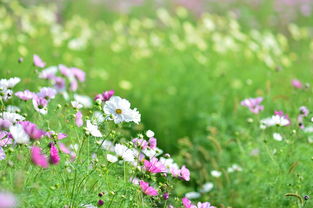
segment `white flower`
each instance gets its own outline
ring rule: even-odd
[[[7,112],[13,113],[17,113],[21,111],[21,109],[19,107],[11,105],[8,105],[6,108]]]
[[[52,79],[50,78],[54,77],[58,70],[58,67],[56,66],[51,66],[41,71],[39,75],[39,78],[46,79]]]
[[[93,114],[92,119],[93,123],[99,124],[103,122],[105,119],[102,112],[98,111],[95,111]]]
[[[12,98],[13,92],[11,89],[3,89],[2,92],[0,88],[1,97],[0,95],[0,98],[5,101],[6,101]]]
[[[172,158],[167,158],[161,157],[159,161],[165,166],[168,172],[172,169],[179,169],[179,167],[174,161]]]
[[[71,101],[71,104],[73,108],[79,109],[83,107],[84,106],[80,103],[76,101]]]
[[[150,138],[153,137],[155,136],[153,135],[155,135],[153,131],[149,130],[147,131],[146,132],[146,136]]]
[[[25,120],[25,118],[19,114],[15,113],[7,112],[2,112],[4,113],[0,113],[0,117],[5,120],[7,120],[12,123],[16,123],[17,121],[21,121]]]
[[[81,104],[83,105],[83,107],[87,108],[91,108],[92,106],[92,99],[89,97],[88,96],[75,94],[74,97],[75,101],[76,101]]]
[[[221,176],[222,173],[221,172],[216,170],[212,170],[211,173],[212,176],[217,178]]]
[[[105,150],[109,151],[114,152],[114,145],[111,141],[107,140],[103,140],[101,141],[101,140],[96,142],[99,144],[101,144],[101,147]]]
[[[30,139],[28,135],[24,130],[23,126],[19,124],[14,125],[16,126],[11,126],[10,128],[10,132],[12,135],[16,143],[22,144],[26,144],[29,143]]]
[[[130,149],[124,145],[120,144],[116,144],[114,149],[116,154],[121,157],[122,157],[124,161],[130,162],[134,162],[135,158],[138,154],[139,153],[134,150]]]
[[[278,115],[274,115],[270,118],[266,118],[260,121],[261,123],[260,128],[265,129],[267,127],[276,125],[279,126],[286,126],[290,124],[290,122],[286,117]]]
[[[12,88],[21,81],[21,79],[17,77],[13,77],[15,78],[5,79],[1,79],[0,82],[0,89],[5,89]]]
[[[97,207],[91,204],[84,204],[86,205],[83,204],[79,206],[82,206],[80,207],[89,208],[97,208]]]
[[[230,173],[237,171],[242,171],[242,169],[239,165],[235,164],[234,164],[226,170]]]
[[[87,120],[86,123],[86,128],[87,132],[89,132],[92,136],[97,137],[102,137],[102,135],[98,128],[98,126],[94,125],[89,121],[91,120]]]
[[[2,147],[0,145],[0,160],[4,160],[6,157],[6,155]]]
[[[110,115],[111,116],[115,123],[128,122],[134,122],[138,124],[140,122],[141,118],[140,119],[141,116],[137,110],[138,109],[132,109],[131,110],[129,101],[125,99],[123,99],[117,96],[112,96],[109,101],[105,102],[105,104],[103,108],[105,114],[108,115],[107,119],[110,119]]]
[[[212,190],[214,186],[214,184],[210,182],[203,184],[200,190],[201,193],[206,193]]]
[[[273,139],[277,141],[282,141],[283,139],[281,135],[282,134],[277,133],[273,133]]]
[[[146,155],[146,156],[150,158],[158,156],[162,154],[163,152],[163,150],[158,148],[153,149],[147,148],[141,151]]]
[[[114,163],[118,161],[118,158],[116,156],[109,154],[107,154],[107,160],[112,163]]]
[[[188,192],[190,193],[186,193],[185,196],[185,197],[189,199],[194,199],[202,197],[201,196],[201,194],[197,192]]]

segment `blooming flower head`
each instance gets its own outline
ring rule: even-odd
[[[13,208],[17,206],[17,201],[16,197],[11,193],[2,191],[0,193],[0,208]]]
[[[115,123],[128,122],[134,122],[138,124],[140,121],[140,116],[139,112],[135,109],[132,109],[131,110],[129,101],[125,99],[123,99],[117,96],[113,96],[110,100],[106,102],[103,108],[105,114],[109,116],[108,118],[110,119],[110,118],[114,120]]]
[[[52,143],[50,143],[50,162],[53,164],[58,164],[60,160],[60,158],[57,147]]]
[[[184,166],[183,165],[180,171],[181,178],[186,181],[189,181],[190,179],[190,171]]]
[[[21,124],[23,126],[24,130],[28,135],[31,139],[39,140],[40,139],[46,134],[46,132],[38,128],[36,124],[32,123],[29,121],[22,121],[18,123]]]
[[[141,148],[142,149],[146,149],[148,146],[148,142],[146,140],[137,138],[134,138],[132,141],[134,145]]]
[[[83,121],[82,117],[84,116],[82,114],[79,110],[75,115],[75,122],[78,127],[81,127],[83,125]]]
[[[76,68],[72,67],[74,68],[71,68],[72,73],[76,79],[80,81],[80,82],[84,82],[85,80],[85,72],[80,69]]]
[[[308,116],[309,112],[309,109],[305,106],[301,106],[299,109],[301,115],[306,116]]]
[[[43,98],[47,100],[55,98],[55,96],[57,93],[57,91],[55,89],[47,87],[44,87],[40,89],[39,93],[37,93],[37,96]]]
[[[54,79],[56,74],[58,71],[58,67],[56,66],[51,66],[41,71],[39,75],[39,78],[45,79],[52,80]]]
[[[154,157],[150,161],[146,160],[144,162],[144,166],[145,170],[149,172],[154,173],[166,172],[166,168],[162,163],[158,161],[158,159]]]
[[[260,121],[261,125],[261,129],[262,127],[263,129],[270,126],[287,126],[291,124],[291,122],[287,114],[286,115],[281,111],[275,111],[274,115],[272,117],[263,119]]]
[[[262,97],[259,97],[255,98],[249,98],[242,101],[241,104],[243,106],[248,107],[251,112],[257,114],[261,111],[264,110],[264,106],[260,105],[260,104],[263,100],[263,98]]]
[[[149,140],[149,146],[151,149],[155,149],[157,146],[157,139],[153,137],[152,136]]]
[[[13,140],[12,135],[8,132],[4,131],[0,131],[0,147],[6,146],[13,143]]]
[[[0,89],[10,89],[12,88],[21,81],[21,79],[17,77],[13,77],[15,78],[4,79],[0,79]]]
[[[35,146],[34,145],[31,149],[31,158],[34,164],[43,168],[48,168],[48,166],[49,166],[47,157],[41,153],[41,149],[39,147]]]
[[[22,121],[25,120],[25,117],[21,116],[20,114],[9,112],[4,112],[0,113],[0,118],[2,118],[4,120],[8,121],[12,124],[14,124],[18,122],[18,121]]]
[[[193,208],[193,206],[191,202],[188,198],[184,197],[183,199],[182,197],[182,201],[184,208]]]
[[[75,101],[79,102],[78,103],[82,104],[84,108],[88,108],[92,107],[92,101],[90,97],[84,95],[80,95],[76,94],[74,96]]]
[[[21,124],[17,124],[15,125],[10,127],[10,132],[15,142],[21,144],[25,144],[29,143],[30,139],[28,134],[25,131],[22,125]]]
[[[95,96],[94,100],[101,100],[103,102],[108,101],[114,94],[114,90],[108,90],[110,91],[105,91],[102,93]]]
[[[2,147],[0,145],[0,160],[4,160],[6,157],[6,155]]]
[[[114,163],[118,161],[118,158],[115,156],[111,154],[107,154],[107,156],[106,156],[108,161],[112,163]]]
[[[152,196],[156,196],[158,195],[158,191],[152,187],[148,185],[150,184],[146,182],[145,183],[142,179],[139,183],[140,186],[144,194]]]
[[[34,96],[33,101],[33,105],[36,111],[42,114],[47,114],[48,110],[47,108],[48,102],[45,98],[37,96]]]
[[[92,136],[97,137],[102,137],[102,133],[99,131],[98,126],[92,124],[90,120],[87,120],[86,123],[86,131],[92,135]]]
[[[130,162],[134,162],[136,155],[137,157],[137,153],[136,151],[129,148],[124,145],[120,144],[116,144],[114,148],[115,153],[119,156],[125,161]]]
[[[22,100],[26,101],[29,100],[33,99],[34,95],[34,93],[28,90],[23,90],[25,91],[20,91],[15,93],[15,97],[16,96]]]
[[[33,57],[33,61],[34,65],[41,68],[45,67],[46,63],[42,61],[42,60],[38,55],[34,54]]]

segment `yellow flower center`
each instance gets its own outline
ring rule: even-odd
[[[118,114],[122,114],[122,110],[120,109],[116,109],[116,113]]]

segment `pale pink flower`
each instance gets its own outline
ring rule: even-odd
[[[157,146],[157,139],[153,137],[152,136],[149,140],[149,146],[151,149],[155,149]]]
[[[7,120],[0,118],[0,130],[3,129],[7,129],[13,124],[8,120]]]
[[[12,193],[6,192],[1,191],[0,194],[0,208],[13,208],[17,206],[17,200],[16,198]]]
[[[38,166],[41,166],[43,168],[48,168],[48,166],[49,166],[47,157],[41,153],[41,149],[39,147],[35,146],[34,145],[31,149],[31,158],[34,164]]]
[[[152,187],[148,185],[150,184],[146,182],[145,183],[142,179],[139,183],[140,186],[144,194],[152,196],[156,196],[158,195],[158,191]]]
[[[76,68],[71,68],[72,72],[72,73],[75,77],[75,78],[81,82],[84,82],[85,80],[85,72],[80,69]]]
[[[52,143],[50,143],[50,162],[53,164],[58,164],[60,160],[60,158],[57,147]]]
[[[47,100],[55,98],[55,96],[57,93],[58,92],[54,89],[49,87],[44,87],[40,89],[39,93],[37,93],[37,96],[43,98]]]
[[[146,149],[148,146],[148,142],[146,140],[142,139],[134,138],[132,141],[134,145],[141,148],[142,149]]]
[[[42,60],[39,56],[35,54],[34,56],[33,54],[33,61],[34,65],[41,68],[45,67],[46,63],[42,61]]]
[[[145,170],[149,172],[154,173],[166,172],[166,167],[160,162],[159,162],[157,158],[153,157],[150,161],[146,160],[144,162],[144,166]]]
[[[75,122],[78,127],[81,127],[83,125],[83,121],[82,117],[84,116],[82,114],[79,110],[75,115]]]
[[[46,132],[38,128],[37,125],[29,121],[23,121],[19,122],[23,127],[25,132],[29,135],[30,138],[37,140],[41,139],[46,133]]]
[[[264,106],[260,105],[260,104],[263,100],[263,98],[262,97],[259,97],[255,98],[249,98],[242,101],[241,104],[243,106],[248,107],[251,112],[257,114],[261,111],[264,110]]]
[[[33,101],[33,105],[36,111],[42,114],[47,114],[48,109],[47,111],[47,109],[48,101],[44,98],[36,96],[34,96]]]
[[[21,99],[25,101],[33,99],[34,95],[34,93],[28,90],[23,90],[25,91],[20,91],[15,93],[16,96]]]
[[[183,165],[180,171],[181,178],[186,181],[189,181],[190,179],[190,171],[184,166]]]
[[[9,135],[11,134],[5,131],[0,131],[0,147],[7,146],[5,145],[11,144],[13,143],[13,139],[11,135]]]
[[[6,155],[2,147],[0,145],[0,160],[4,160],[6,157]],[[1,202],[0,201],[0,203],[1,203]]]

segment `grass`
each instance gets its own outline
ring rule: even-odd
[[[48,83],[34,78],[36,74],[32,65],[32,54],[38,54],[50,65],[63,64],[82,68],[87,74],[87,82],[80,87],[79,92],[92,97],[103,90],[114,89],[117,94],[128,99],[142,113],[142,125],[126,128],[128,133],[122,133],[128,139],[144,129],[153,129],[156,133],[161,148],[174,155],[179,164],[186,164],[191,170],[191,182],[175,184],[178,197],[190,191],[198,191],[202,184],[211,181],[214,185],[213,190],[201,196],[201,201],[208,200],[218,207],[305,207],[296,196],[284,196],[289,192],[303,197],[311,194],[311,143],[307,142],[310,135],[301,131],[297,125],[298,108],[304,104],[310,109],[312,105],[312,88],[297,90],[289,83],[295,78],[311,85],[313,44],[309,20],[301,19],[282,28],[261,26],[257,29],[249,26],[249,17],[253,10],[247,12],[248,16],[236,21],[228,15],[207,14],[197,20],[183,9],[179,9],[170,14],[163,10],[159,10],[147,16],[135,14],[127,15],[89,11],[89,6],[84,7],[70,3],[63,9],[61,25],[49,20],[49,13],[56,9],[52,6],[32,7],[22,6],[15,1],[1,4],[0,21],[0,59],[1,77],[20,76],[23,80],[16,90],[27,88],[34,91]],[[155,207],[155,201],[145,198],[142,203],[142,192],[124,180],[124,168],[117,164],[109,168],[107,162],[89,170],[91,152],[97,153],[99,161],[107,161],[89,137],[75,166],[63,163],[48,170],[42,170],[29,165],[29,149],[12,149],[6,160],[0,163],[1,186],[14,191],[24,203],[23,207],[58,207],[66,205],[76,207],[83,203],[94,203],[98,200],[97,192],[105,191],[106,207]],[[34,116],[32,121],[43,121],[37,125],[69,134],[71,143],[81,144],[85,131],[75,132],[71,121],[73,112],[61,100],[54,102],[66,107],[66,113],[54,106],[46,118]],[[275,110],[282,110],[290,116],[293,125],[286,127],[275,127],[264,130],[259,129],[259,121],[272,115]],[[265,110],[255,116],[239,104],[242,99],[263,96]],[[254,16],[263,26],[271,10],[265,6],[263,11]],[[236,162],[244,171],[229,174],[226,169]],[[274,131],[283,134],[284,140],[279,142],[272,139]],[[211,177],[210,170],[220,170],[223,174],[220,178]],[[259,155],[251,157],[251,150],[259,149]],[[31,114],[31,108],[24,106],[26,113]],[[23,63],[16,62],[19,57],[24,57]],[[305,206],[309,208],[312,203],[309,199]],[[63,173],[68,167],[72,172]],[[309,126],[310,118],[305,123]],[[20,105],[16,100],[13,104]]]

